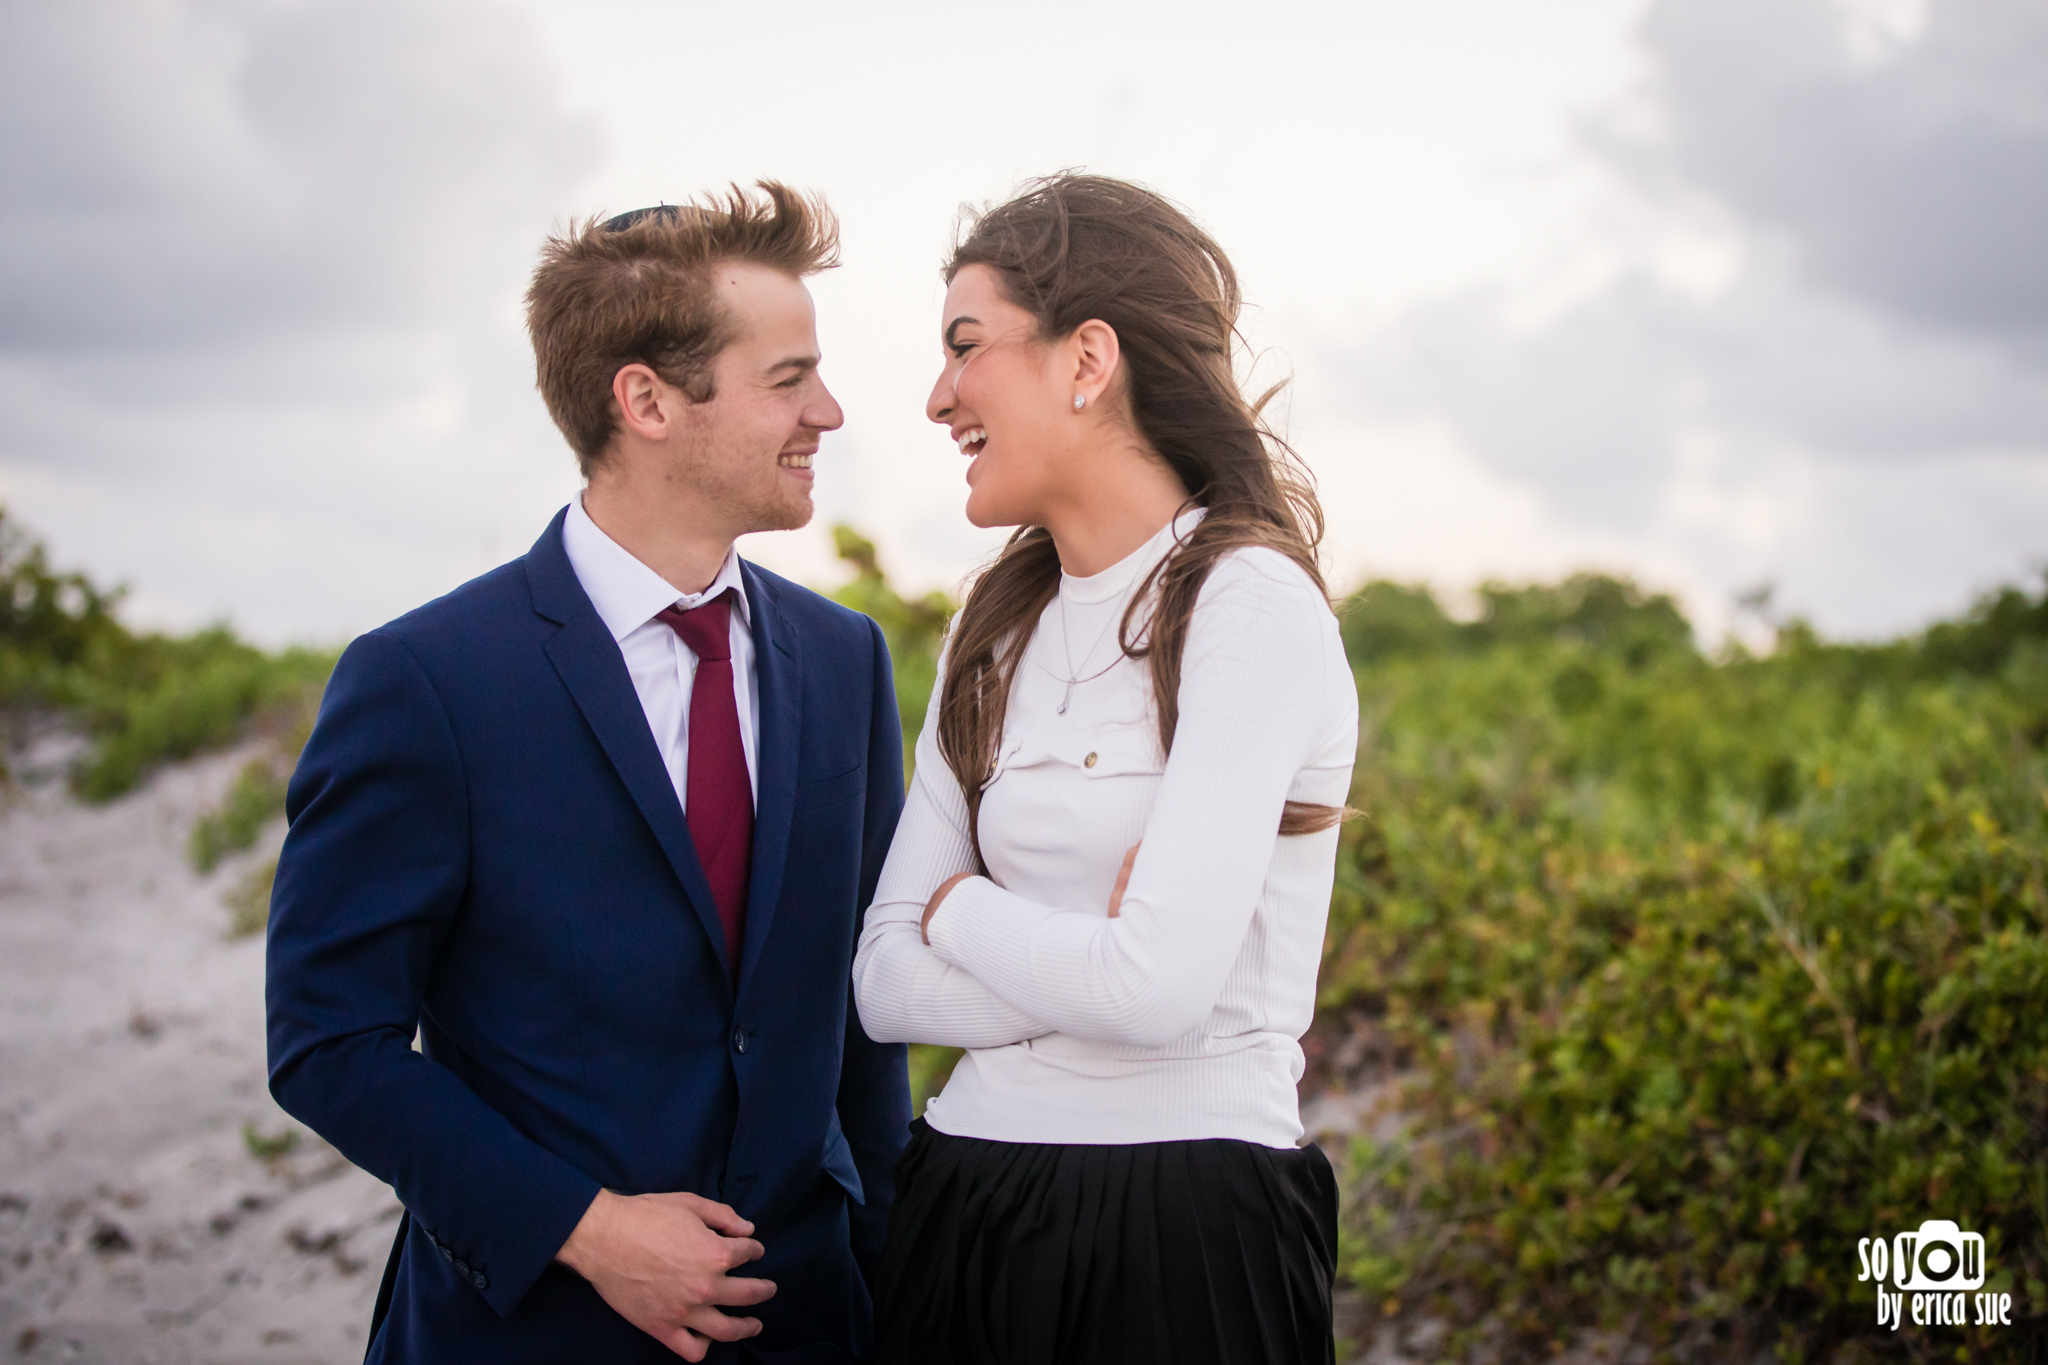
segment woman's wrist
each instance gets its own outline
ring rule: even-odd
[[[920,931],[921,937],[926,946],[930,945],[929,928],[933,918],[942,903],[957,885],[975,875],[969,871],[955,874],[940,884],[929,900],[920,920]]]

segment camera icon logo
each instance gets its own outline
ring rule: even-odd
[[[1891,1262],[1897,1288],[1903,1291],[1970,1291],[1980,1289],[1985,1279],[1984,1238],[1978,1233],[1962,1231],[1954,1221],[1935,1219],[1924,1221],[1916,1232],[1899,1232],[1893,1239]]]

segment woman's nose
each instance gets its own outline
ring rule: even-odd
[[[943,424],[947,423],[954,408],[954,395],[948,376],[944,372],[936,382],[928,398],[926,409],[928,419],[933,422]]]

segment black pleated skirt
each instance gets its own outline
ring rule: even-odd
[[[1330,1163],[1316,1146],[1286,1150],[1222,1139],[1127,1145],[1056,1145],[997,1142],[941,1134],[919,1119],[900,1162],[877,1305],[882,1365],[1328,1365],[1333,1360],[1332,1299],[1337,1240],[1337,1191]]]

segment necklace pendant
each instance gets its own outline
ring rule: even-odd
[[[1070,681],[1065,686],[1061,700],[1056,709],[1056,714],[1063,716],[1067,713],[1074,684]]]

